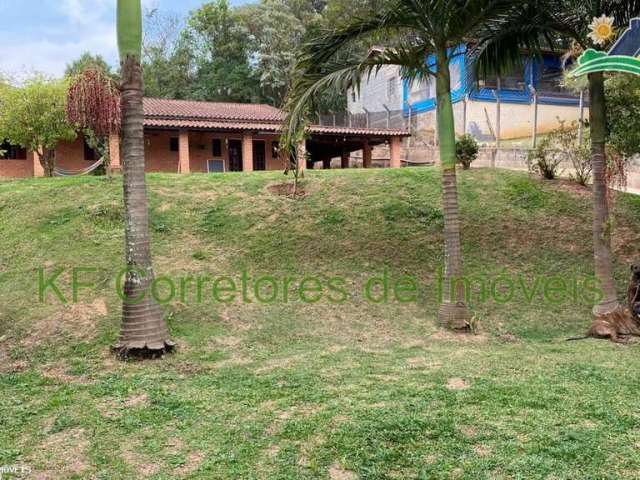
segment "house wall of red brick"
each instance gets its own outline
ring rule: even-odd
[[[78,171],[88,167],[95,163],[95,160],[85,160],[84,144],[84,140],[82,136],[79,136],[76,140],[69,142],[61,142],[57,145],[55,155],[55,165],[65,170],[74,171]]]
[[[171,150],[171,138],[179,139],[179,131],[168,131],[159,130],[145,132],[145,150],[146,172],[178,173],[179,152]],[[228,150],[229,140],[235,140],[242,141],[242,134],[189,131],[190,172],[207,173],[207,161],[215,158],[213,154],[213,138],[220,139],[222,144],[222,156],[217,158],[224,160],[227,171],[229,170]],[[80,137],[70,142],[60,142],[56,149],[56,166],[66,170],[76,171],[81,170],[91,165],[94,161],[85,159],[84,140]],[[11,177],[15,178],[30,177],[34,175],[33,153],[28,151],[27,160],[8,160],[0,159],[0,177]],[[266,170],[283,170],[283,162],[278,158],[273,158],[272,151],[272,142],[278,142],[278,135],[254,135],[253,140],[264,142]]]
[[[201,173],[207,173],[207,160],[222,159],[225,163],[225,168],[229,171],[228,148],[229,140],[235,140],[242,141],[242,135],[209,132],[189,131],[189,140],[190,172]],[[171,138],[179,139],[179,131],[150,131],[145,134],[145,159],[147,172],[163,172],[178,173],[179,157],[179,152],[171,150]],[[283,168],[282,161],[277,158],[272,158],[272,142],[278,141],[278,135],[256,135],[252,139],[264,142],[265,148],[266,170],[279,170]],[[213,157],[213,139],[220,139],[222,143],[222,157]]]
[[[33,177],[33,168],[34,154],[31,152],[27,152],[26,160],[14,160],[0,159],[0,177],[15,178]]]

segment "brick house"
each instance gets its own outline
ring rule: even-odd
[[[284,115],[279,109],[266,105],[185,101],[145,98],[144,103],[145,155],[147,172],[194,173],[270,170],[280,170],[284,166],[277,147]],[[348,168],[352,152],[361,152],[362,167],[372,167],[372,148],[379,145],[389,145],[388,166],[400,167],[400,140],[410,134],[405,129],[355,128],[312,125],[305,146],[308,156],[307,168],[313,168],[317,163],[329,169],[332,159],[341,159],[337,163],[343,168]],[[0,159],[0,177],[19,177],[42,176],[43,170],[37,155],[22,148],[6,144],[1,149],[7,152]],[[80,171],[95,162],[96,155],[80,135],[74,142],[60,142],[55,151],[56,167],[71,171]],[[110,138],[111,163],[114,169],[120,168],[119,137],[115,135]]]

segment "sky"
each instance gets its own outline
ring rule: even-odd
[[[0,16],[2,23],[0,30],[0,72],[12,76],[20,78],[29,73],[40,72],[53,76],[61,76],[68,64],[86,51],[101,55],[112,65],[117,64],[118,60],[115,26],[116,0],[0,0]],[[157,7],[164,11],[184,15],[205,2],[204,0],[142,0],[144,8]],[[243,3],[247,0],[234,0],[232,4]]]

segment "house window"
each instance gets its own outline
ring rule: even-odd
[[[220,139],[213,139],[212,144],[212,153],[213,157],[222,157],[222,140]]]
[[[170,138],[170,151],[173,152],[178,152],[179,150],[179,141],[178,137],[174,137]]]
[[[19,146],[12,145],[7,141],[0,143],[0,159],[13,160],[26,160],[27,156],[26,149]]]
[[[98,156],[96,150],[89,145],[86,140],[85,138],[84,140],[84,159],[88,161],[94,161],[96,160]]]
[[[516,67],[507,73],[500,76],[500,90],[524,90],[526,86],[524,75],[524,69],[520,67]],[[479,81],[480,88],[493,89],[498,89],[498,77],[495,75],[490,75]]]
[[[275,141],[271,143],[271,156],[274,160],[275,159],[279,158],[279,142]]]
[[[397,79],[396,77],[392,77],[387,80],[387,99],[395,99],[397,95]]]
[[[433,77],[429,76],[429,77],[416,80],[412,82],[410,90],[410,102],[415,103],[435,97],[435,82]]]

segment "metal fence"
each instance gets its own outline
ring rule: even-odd
[[[403,110],[385,110],[387,111],[356,113],[346,112],[323,114],[318,115],[317,121],[319,125],[326,126],[335,126],[361,128],[390,128],[394,129],[401,128],[409,128],[410,124],[410,119],[405,117]]]

